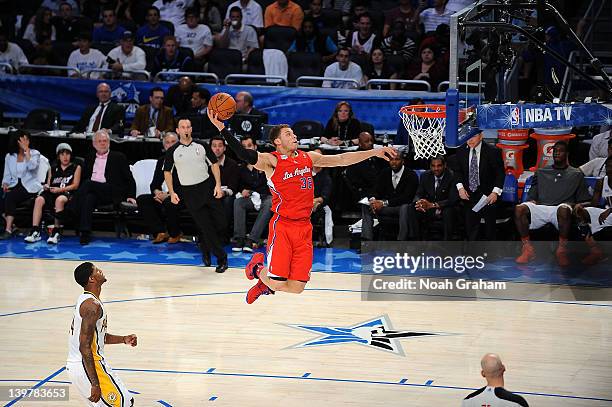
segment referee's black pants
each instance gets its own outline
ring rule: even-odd
[[[209,249],[217,259],[217,265],[227,261],[227,256],[223,248],[222,241],[227,225],[225,214],[221,201],[217,199],[213,196],[213,181],[209,179],[201,183],[189,186],[181,185],[181,198],[184,202],[187,209],[200,230],[204,245],[200,245],[203,250]]]

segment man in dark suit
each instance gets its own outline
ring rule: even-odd
[[[369,205],[362,205],[362,240],[373,240],[373,221],[374,217],[380,215],[398,218],[399,224],[398,240],[407,240],[408,236],[408,219],[409,207],[412,202],[418,187],[418,178],[415,172],[404,165],[404,157],[399,155],[389,161],[389,167],[385,168],[380,174],[377,180],[376,187],[375,199],[369,201]]]
[[[135,182],[129,167],[127,157],[121,152],[110,151],[110,137],[106,129],[95,132],[93,139],[93,145],[96,151],[87,158],[83,167],[82,180],[78,193],[78,208],[80,212],[80,221],[79,225],[80,235],[80,244],[85,245],[89,244],[91,238],[92,220],[94,210],[98,205],[113,204],[117,206],[126,199],[129,203],[136,204],[135,195],[136,189]]]
[[[218,134],[211,139],[210,144],[211,149],[218,161],[220,168],[222,195],[221,201],[226,214],[227,224],[228,229],[227,231],[229,237],[232,233],[235,194],[238,192],[240,177],[240,169],[237,162],[225,154],[226,150],[225,139]]]
[[[314,198],[311,219],[313,226],[320,225],[317,240],[314,245],[317,247],[329,247],[333,239],[333,219],[331,215],[331,209],[328,207],[332,190],[332,180],[327,168],[313,167]],[[313,150],[319,154],[323,154],[322,150],[317,149]]]
[[[237,93],[235,98],[236,102],[236,113],[240,114],[262,116],[262,123],[268,123],[268,114],[255,108],[253,105],[254,98],[250,93],[245,91],[242,91]]]
[[[430,159],[430,169],[422,174],[419,181],[419,185],[414,200],[414,204],[409,207],[409,213],[410,233],[413,239],[422,240],[422,226],[436,220],[442,220],[443,224],[443,240],[450,240],[454,229],[456,205],[459,198],[453,171],[447,167],[444,156],[437,156]]]
[[[347,167],[344,171],[348,183],[353,195],[354,200],[358,200],[365,197],[370,198],[375,194],[376,188],[376,183],[379,175],[383,169],[387,168],[387,164],[383,159],[376,157],[372,157],[359,163]],[[358,137],[359,143],[358,151],[365,151],[373,149],[374,139],[370,133],[366,132],[361,132]]]
[[[154,237],[153,243],[156,244],[167,241],[171,244],[178,243],[181,237],[180,220],[180,210],[183,206],[182,202],[175,204],[172,203],[168,192],[163,190],[164,176],[163,166],[165,157],[165,153],[157,161],[152,181],[150,185],[151,194],[144,194],[137,197],[138,208],[150,232]],[[178,142],[178,136],[173,132],[167,132],[162,139],[162,143],[165,151]],[[175,190],[180,192],[180,184],[176,171],[173,171],[173,183]],[[166,219],[165,226],[162,219],[162,213]]]
[[[101,83],[97,86],[96,93],[99,103],[96,105],[92,105],[86,108],[78,123],[72,129],[72,133],[81,133],[88,132],[92,133],[104,128],[111,130],[114,135],[122,135],[125,118],[125,113],[124,108],[111,100],[111,87],[106,83]]]
[[[164,90],[159,87],[155,87],[151,90],[149,99],[150,103],[139,107],[136,112],[134,120],[131,126],[130,135],[135,137],[141,135],[148,137],[152,137],[161,138],[161,132],[172,131],[175,129],[174,119],[171,108],[163,105],[164,101]]]
[[[456,186],[460,197],[464,204],[466,235],[469,241],[477,240],[481,218],[485,219],[485,240],[496,241],[496,203],[502,192],[505,177],[503,160],[499,149],[483,141],[483,135],[480,131],[467,141],[466,145],[457,150],[455,166]],[[484,195],[487,203],[480,211],[476,212],[472,210]]]
[[[177,116],[183,115],[189,113],[191,109],[191,101],[193,92],[195,92],[196,88],[192,80],[189,77],[185,76],[180,78],[178,83],[170,87],[164,102],[165,106],[173,108]]]

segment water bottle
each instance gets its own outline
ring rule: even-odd
[[[59,123],[57,115],[54,115],[53,124],[53,130],[55,131],[59,130]]]
[[[388,146],[389,142],[388,133],[386,130],[385,133],[384,133],[382,142],[384,147]]]

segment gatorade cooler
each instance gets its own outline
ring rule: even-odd
[[[552,150],[555,143],[559,141],[566,141],[566,142],[575,137],[575,134],[570,134],[571,128],[565,128],[561,129],[534,129],[536,132],[530,135],[537,141],[537,148],[538,154],[536,166],[530,169],[534,171],[538,168],[543,168],[553,163],[553,152]]]
[[[518,179],[524,170],[523,163],[523,150],[529,147],[526,143],[529,136],[529,129],[502,129],[497,131],[499,142],[496,146],[502,150],[502,156],[506,173],[510,172]]]

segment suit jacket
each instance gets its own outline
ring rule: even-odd
[[[150,126],[149,125],[150,120],[149,113],[150,103],[145,105],[141,106],[136,111],[134,120],[131,126],[131,130],[137,129],[141,134],[146,135]],[[171,108],[163,106],[158,115],[157,124],[156,128],[161,132],[174,131],[176,127]]]
[[[261,116],[264,118],[262,119],[264,123],[268,123],[268,113],[261,111],[255,108],[252,108],[251,112],[247,114]]]
[[[505,178],[504,164],[501,153],[499,149],[487,143],[483,139],[480,153],[479,172],[480,183],[479,188],[483,195],[489,195],[496,186],[502,190]],[[454,169],[457,183],[462,183],[465,189],[469,192],[469,169],[470,149],[466,144],[458,149],[456,156],[455,165]]]
[[[163,166],[165,159],[165,154],[158,158],[150,186],[150,190],[153,195],[155,190],[162,190],[162,185],[165,181],[164,175]],[[180,195],[180,182],[176,170],[172,171],[173,184],[173,188],[176,193]]]
[[[456,187],[456,181],[455,176],[452,170],[447,167],[443,174],[437,190],[435,188],[435,176],[431,170],[426,171],[421,175],[414,202],[418,201],[420,199],[425,199],[432,203],[438,203],[441,208],[454,205],[459,199],[458,191]]]
[[[323,169],[317,173],[313,176],[314,186],[314,197],[323,199],[322,205],[328,205],[332,189],[332,180],[327,169]]]
[[[376,183],[379,175],[384,168],[388,168],[388,164],[384,159],[376,157],[370,157],[370,158],[348,167],[344,170],[349,184],[356,195],[357,200],[366,197],[373,197],[376,191]]]
[[[119,133],[123,132],[123,126],[125,122],[125,110],[123,106],[121,106],[114,102],[109,102],[104,113],[100,126],[102,128],[110,129],[114,135],[123,135]],[[77,124],[73,127],[72,132],[77,133],[82,133],[86,131],[92,116],[99,104],[95,104],[87,107]]]
[[[232,190],[233,194],[235,194],[238,192],[240,176],[240,170],[237,162],[226,155],[222,166],[220,166],[221,180],[221,185],[226,187]]]
[[[105,168],[105,173],[106,183],[111,185],[114,204],[118,204],[130,197],[134,198],[136,191],[136,185],[129,166],[127,158],[123,153],[115,151],[109,151],[107,162]],[[92,175],[96,154],[94,151],[87,158],[83,167],[82,180],[90,180]]]
[[[385,168],[380,174],[377,181],[376,192],[375,198],[382,200],[388,200],[388,206],[393,207],[398,206],[412,202],[418,187],[419,182],[416,174],[412,169],[408,168],[404,164],[404,170],[396,188],[393,188],[392,179],[392,171],[390,167]]]

